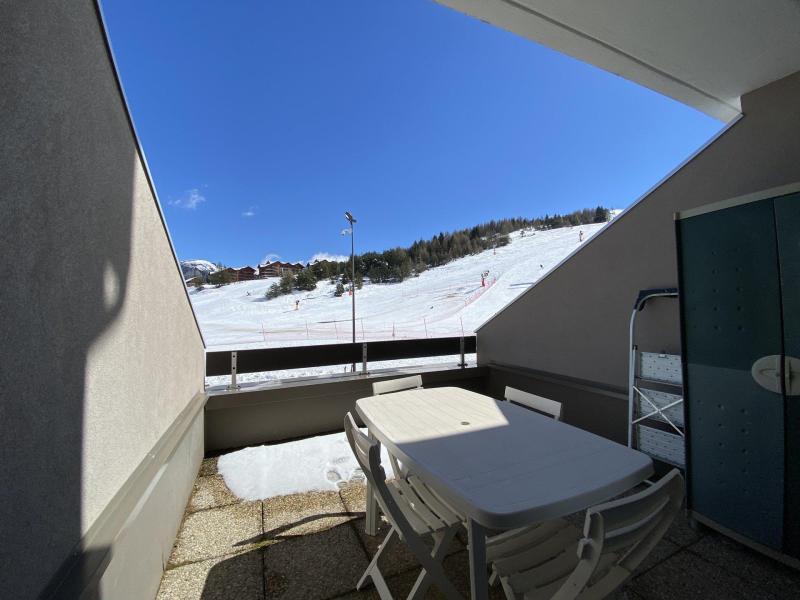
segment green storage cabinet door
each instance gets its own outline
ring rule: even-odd
[[[688,472],[690,508],[717,523],[767,546],[782,550],[784,490],[784,404],[782,394],[768,391],[755,382],[750,371],[757,358],[782,353],[782,328],[777,249],[772,199],[685,218],[677,223],[680,252],[680,290],[682,306],[688,428]]]
[[[784,334],[784,351],[787,356],[800,358],[800,193],[775,199],[775,213],[777,228],[780,268]],[[787,395],[786,400],[786,473],[785,524],[784,530],[785,552],[800,559],[800,395]]]

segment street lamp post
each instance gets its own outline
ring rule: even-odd
[[[352,341],[355,347],[356,338],[355,307],[355,266],[354,243],[354,224],[356,220],[350,212],[346,210],[345,216],[350,225],[351,247],[352,274],[351,283],[352,313]],[[356,367],[355,362],[352,365],[352,370],[354,373]]]

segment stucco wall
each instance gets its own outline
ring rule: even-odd
[[[0,598],[33,597],[46,585],[108,503],[189,401],[202,390],[204,367],[203,346],[170,244],[147,180],[107,50],[99,17],[91,0],[64,3],[12,2],[0,4],[0,317],[0,391],[0,437],[2,441],[0,463],[0,528],[3,540],[0,561]]]
[[[742,98],[744,117],[644,199],[591,240],[579,252],[478,330],[478,363],[496,362],[574,377],[622,388],[627,385],[628,320],[639,289],[677,286],[673,212],[769,188],[800,181],[800,72],[795,74],[754,91]],[[679,353],[679,336],[677,302],[662,299],[642,313],[642,347]]]

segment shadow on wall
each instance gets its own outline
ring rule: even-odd
[[[4,337],[0,354],[0,433],[3,451],[0,460],[0,528],[3,540],[0,561],[0,598],[28,598],[43,594],[66,595],[57,582],[72,568],[94,570],[93,559],[102,560],[106,552],[84,555],[79,545],[82,535],[82,439],[87,358],[93,343],[113,323],[125,301],[131,246],[134,148],[127,118],[118,96],[93,1],[65,3],[1,3],[0,8],[0,168],[0,287],[0,331]]]

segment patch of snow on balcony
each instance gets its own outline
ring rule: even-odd
[[[246,448],[218,457],[218,471],[223,477],[228,488],[237,496],[248,501],[265,499],[277,496],[314,491],[329,491],[338,489],[348,482],[359,480],[364,481],[364,477],[349,446],[346,436],[343,432],[283,443]],[[388,477],[392,477],[393,473],[386,448],[382,448],[381,461]]]

